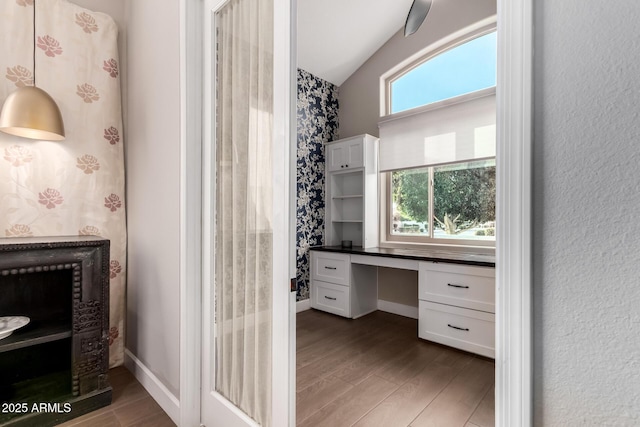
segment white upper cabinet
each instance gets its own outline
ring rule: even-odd
[[[362,135],[357,137],[349,138],[329,143],[326,148],[327,148],[328,167],[329,171],[333,171],[359,168],[364,167],[364,139]]]

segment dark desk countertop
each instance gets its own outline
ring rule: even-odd
[[[361,247],[344,248],[340,246],[323,246],[319,247],[312,247],[311,250],[339,253],[384,257],[436,262],[450,263],[491,267],[495,267],[495,256],[493,255],[474,253],[455,250],[431,249],[382,248],[378,247],[364,249]]]

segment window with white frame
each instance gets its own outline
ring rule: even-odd
[[[430,52],[425,55],[422,62],[407,67],[386,80],[387,115],[380,120],[380,171],[385,173],[385,183],[382,198],[387,215],[382,215],[385,241],[399,243],[428,243],[491,246],[495,244],[495,203],[496,181],[495,140],[496,28],[465,36],[436,53]]]
[[[462,41],[436,54],[429,54],[415,65],[407,67],[388,80],[389,98],[388,114],[393,114],[426,105],[496,86],[497,52],[497,35],[495,30]]]
[[[496,172],[495,159],[484,160],[464,162],[432,167],[393,171],[388,174],[388,193],[387,198],[390,202],[390,212],[388,228],[390,240],[403,240],[407,238],[419,241],[434,239],[439,241],[448,240],[495,241],[495,208]]]

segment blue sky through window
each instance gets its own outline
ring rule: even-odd
[[[440,54],[415,68],[391,83],[391,114],[494,86],[496,85],[497,49],[497,32],[492,32],[451,49]]]

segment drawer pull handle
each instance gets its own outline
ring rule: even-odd
[[[452,284],[448,283],[447,285],[450,287],[459,288],[467,289],[470,287],[465,285],[460,285]]]
[[[334,297],[331,297],[325,296],[323,297],[330,300],[334,300],[334,301],[338,299]]]
[[[331,270],[335,270],[338,268],[334,267],[326,266],[323,268]]]
[[[469,329],[467,328],[463,328],[459,327],[449,324],[448,323],[448,327],[459,330],[464,331],[469,331]]]

